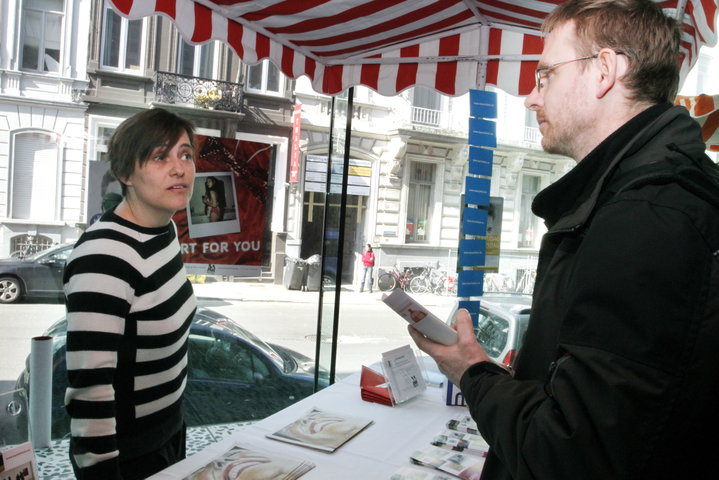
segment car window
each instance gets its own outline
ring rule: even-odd
[[[50,255],[48,255],[47,259],[52,261],[55,262],[63,262],[67,260],[70,255],[73,249],[69,248],[67,248],[69,249],[61,250]]]
[[[227,339],[215,338],[199,335],[190,335],[189,344],[188,361],[189,375],[191,379],[198,379],[222,381],[231,381],[252,384],[265,378],[270,374],[269,369],[263,360],[250,348],[246,344],[234,342]]]
[[[502,353],[507,343],[509,327],[509,322],[503,318],[485,311],[481,311],[478,316],[478,324],[475,331],[477,339],[486,351],[488,355],[496,358]]]

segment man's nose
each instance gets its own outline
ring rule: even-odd
[[[525,99],[524,104],[527,109],[532,110],[537,110],[539,103],[541,99],[541,95],[539,93],[537,86],[535,85],[531,92]]]

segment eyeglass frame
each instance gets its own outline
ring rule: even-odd
[[[599,53],[595,53],[595,54],[555,63],[553,64],[535,69],[535,85],[539,93],[543,87],[541,80],[542,80],[541,75],[545,72],[552,70],[560,66],[578,61],[580,61],[598,58]],[[618,51],[616,53],[618,55],[624,55],[624,52]]]

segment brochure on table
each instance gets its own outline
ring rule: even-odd
[[[419,395],[427,389],[426,384],[421,370],[414,353],[409,344],[383,353],[381,363],[384,375],[387,379],[394,403],[402,403]]]
[[[0,448],[0,480],[35,480],[39,479],[36,460],[31,442],[27,442],[15,446],[4,448]]]

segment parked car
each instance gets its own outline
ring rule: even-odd
[[[0,259],[0,303],[13,303],[24,297],[43,297],[62,298],[63,292],[62,277],[66,261],[73,250],[74,242],[58,245],[23,258]]]
[[[262,419],[313,393],[315,364],[313,360],[289,348],[268,344],[224,315],[207,308],[198,308],[190,328],[188,352],[188,378],[183,402],[186,424],[192,426],[232,423]],[[52,434],[52,438],[62,438],[69,433],[69,418],[64,407],[64,396],[67,385],[65,352],[67,321],[64,317],[52,325],[43,335],[53,337]],[[26,398],[29,394],[29,357],[25,369],[16,382],[16,386]],[[319,373],[319,384],[321,388],[328,385],[329,374],[322,368]]]
[[[510,365],[515,358],[518,350],[521,346],[528,326],[531,304],[531,296],[519,294],[490,294],[478,298],[480,302],[480,310],[475,331],[477,339],[491,358],[506,365]],[[454,324],[454,313],[451,313],[450,324]]]

